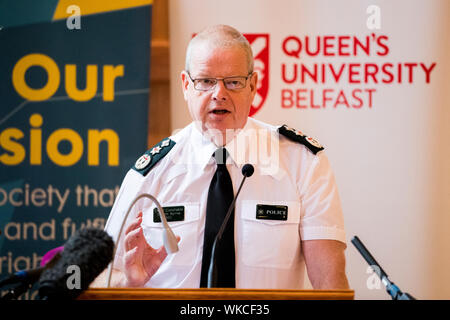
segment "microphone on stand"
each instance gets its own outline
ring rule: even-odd
[[[393,300],[415,300],[415,298],[409,294],[401,291],[394,283],[389,280],[388,276],[378,263],[370,253],[358,237],[354,236],[351,242],[378,276],[382,281],[385,286],[387,291]]]
[[[216,236],[212,246],[211,253],[211,258],[209,267],[208,271],[207,288],[211,288],[216,287],[217,283],[217,278],[216,255],[216,245],[221,239],[229,219],[234,208],[236,200],[240,192],[244,182],[246,178],[252,176],[254,172],[254,167],[250,164],[245,164],[242,169],[243,178],[237,192],[235,197],[230,205],[223,222]]]
[[[0,281],[0,287],[6,286],[11,284],[20,283],[28,283],[32,284],[38,280],[45,267],[40,267],[34,269],[28,270],[24,270],[16,272],[13,274],[5,278]]]
[[[59,254],[64,250],[64,246],[60,246],[53,249],[52,249],[45,254],[44,255],[41,260],[40,266],[43,267],[47,265],[55,256]]]
[[[39,293],[38,298],[43,299],[73,299],[86,290],[91,282],[105,269],[112,258],[112,254],[114,243],[110,236],[102,230],[94,228],[86,228],[78,231],[62,246],[51,250],[45,254],[42,260],[40,268],[19,272],[1,282],[0,284],[3,285],[19,282],[18,285],[10,289],[8,293],[1,297],[1,300],[9,300],[16,299],[25,292],[32,287],[33,284],[39,280]],[[80,287],[71,289],[68,285],[67,281],[70,275],[68,272],[70,266],[77,266],[80,271]]]
[[[6,294],[0,298],[0,300],[11,300],[19,298],[20,296],[33,286],[34,283],[38,281],[42,273],[48,268],[52,268],[61,257],[61,247],[57,247],[58,250],[53,249],[44,255],[48,257],[40,263],[41,267],[29,270],[19,271],[8,277],[0,281],[0,287],[12,284],[19,283],[15,286],[10,288]]]
[[[47,268],[52,267],[52,263],[54,264],[55,261],[60,258],[60,252],[63,251],[63,246],[60,246],[49,251],[43,256],[39,267],[34,269],[28,270],[22,270],[15,273],[1,280],[0,281],[0,288],[4,286],[20,282],[21,283],[27,283],[32,284],[36,282],[39,278],[43,271]]]
[[[151,200],[155,203],[163,225],[164,229],[163,236],[163,240],[164,246],[168,254],[178,252],[178,242],[172,230],[168,224],[164,211],[156,198],[149,194],[143,193],[136,197],[130,205],[128,209],[122,222],[121,227],[119,231],[118,236],[114,250],[113,259],[108,268],[108,272],[107,283],[106,287],[109,288],[111,280],[114,261],[114,259],[117,248],[125,223],[132,208],[139,199],[143,198],[147,198]]]
[[[89,287],[90,283],[108,266],[113,257],[114,243],[111,237],[105,231],[95,228],[85,228],[76,232],[66,243],[60,257],[53,266],[44,270],[39,280],[39,299],[50,300],[75,299],[85,290]],[[74,279],[74,284],[69,285],[69,278]],[[72,275],[70,271],[72,268],[76,272]]]

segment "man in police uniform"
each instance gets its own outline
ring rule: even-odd
[[[250,45],[238,31],[228,26],[219,25],[207,28],[190,41],[186,57],[186,70],[181,72],[182,88],[193,122],[177,133],[163,140],[140,157],[125,178],[106,225],[106,231],[117,240],[121,223],[131,202],[141,193],[149,193],[155,196],[163,206],[170,225],[179,242],[179,252],[168,256],[162,244],[162,225],[154,209],[156,205],[146,200],[138,200],[131,213],[116,253],[112,285],[134,287],[199,288],[205,269],[202,263],[207,217],[214,214],[207,210],[209,188],[218,166],[214,154],[221,146],[226,148],[226,166],[235,193],[242,179],[241,167],[248,162],[254,165],[255,173],[247,179],[237,200],[232,221],[234,272],[234,286],[238,288],[262,288],[299,289],[304,286],[305,264],[310,281],[315,289],[348,289],[348,284],[345,272],[345,234],[340,202],[333,174],[323,148],[318,142],[299,131],[286,126],[272,126],[247,117],[256,91],[257,75],[253,70],[253,58]]]

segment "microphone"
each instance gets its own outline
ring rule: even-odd
[[[42,267],[46,265],[47,265],[47,263],[53,259],[53,257],[64,250],[64,246],[59,246],[47,252],[42,258],[40,265]]]
[[[61,254],[61,258],[57,261],[53,267],[44,270],[39,280],[39,298],[46,300],[74,299],[87,289],[92,281],[105,269],[113,258],[114,244],[113,240],[105,231],[95,228],[86,228],[78,231],[67,241]],[[75,285],[69,285],[69,278],[74,277]],[[75,272],[73,276],[70,272],[71,267]]]
[[[358,237],[354,236],[351,242],[378,276],[386,287],[387,292],[388,292],[393,300],[415,300],[414,297],[407,293],[403,293],[394,283],[389,280],[388,276],[378,263],[370,253]]]
[[[230,205],[226,215],[222,224],[214,240],[211,252],[211,258],[208,273],[207,288],[211,288],[216,287],[217,283],[217,267],[215,262],[216,260],[216,247],[217,243],[221,240],[223,233],[230,217],[235,205],[236,200],[240,192],[244,182],[246,178],[252,176],[254,172],[254,167],[250,164],[245,164],[242,169],[242,175],[244,176],[239,187],[235,197]]]
[[[44,270],[48,268],[52,268],[61,257],[60,250],[61,246],[57,248],[53,249],[44,255],[47,256],[46,260],[41,262],[41,267],[29,270],[19,271],[12,275],[1,281],[0,282],[0,287],[16,283],[19,284],[9,289],[5,295],[0,298],[0,300],[9,300],[16,299],[29,289],[30,289],[35,282],[39,280],[40,277]]]
[[[143,193],[136,197],[130,205],[126,213],[121,225],[116,243],[118,245],[125,223],[132,208],[139,199],[144,198],[148,198],[153,201],[158,209],[158,212],[164,228],[163,237],[163,242],[167,253],[169,254],[178,252],[178,242],[172,230],[168,224],[164,211],[156,198],[149,194]],[[114,262],[114,258],[113,259],[108,268],[108,274],[106,287],[109,288],[112,275],[113,266]],[[113,256],[114,257],[116,252],[117,246],[115,246]]]
[[[246,179],[246,177],[248,177],[252,176],[254,172],[254,168],[253,165],[249,164],[245,164],[242,169],[242,173]]]
[[[28,283],[32,284],[38,280],[45,267],[41,267],[29,270],[25,270],[19,271],[15,273],[0,281],[0,287],[6,286],[11,284],[20,283]]]

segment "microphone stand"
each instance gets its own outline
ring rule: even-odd
[[[115,256],[116,252],[119,242],[125,223],[132,208],[139,199],[143,198],[147,198],[151,200],[155,203],[162,222],[164,228],[163,239],[164,246],[168,254],[178,252],[178,242],[172,230],[169,226],[164,212],[160,204],[156,198],[149,194],[144,193],[136,197],[130,205],[122,222],[114,250],[113,259],[108,268],[107,288],[109,288],[110,284]]]
[[[394,283],[390,281],[386,273],[385,272],[356,235],[351,241],[356,248],[374,271],[382,281],[385,286],[387,291],[393,300],[416,300],[414,297],[407,293],[402,292]]]

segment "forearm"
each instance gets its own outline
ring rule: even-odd
[[[321,290],[345,290],[349,288],[348,280],[346,276],[345,271],[341,270],[328,270],[314,271],[312,270],[307,272],[310,279],[312,285],[314,289]]]
[[[130,286],[127,283],[126,278],[124,273],[119,270],[115,269],[114,268],[111,276],[110,287],[126,287]],[[91,284],[90,287],[93,288],[97,287],[98,288],[103,288],[107,287],[108,275],[109,271],[107,267]]]
[[[309,279],[314,289],[349,289],[349,286],[345,271],[345,257],[344,252],[346,245],[340,242],[331,240],[312,240],[308,241],[302,241],[302,248],[305,259]]]

